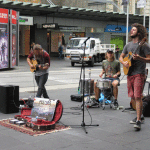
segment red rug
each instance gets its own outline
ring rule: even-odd
[[[68,127],[70,126],[65,127],[67,126],[55,124],[55,129],[48,130],[44,131],[38,131],[31,129],[33,128],[26,127],[26,125],[21,125],[21,126],[14,124],[9,123],[10,120],[14,119],[15,118],[10,118],[10,119],[6,119],[0,120],[0,125],[1,125],[8,128],[18,131],[23,133],[28,134],[32,136],[36,136],[43,135],[51,133],[54,133],[60,131],[64,131],[72,128]]]

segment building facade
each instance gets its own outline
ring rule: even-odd
[[[75,18],[70,18],[63,16],[64,17],[54,16],[54,17],[47,15],[35,15],[29,17],[33,17],[33,25],[20,25],[20,33],[19,31],[20,39],[20,55],[24,56],[30,54],[30,42],[34,42],[42,45],[45,50],[52,56],[58,56],[58,49],[59,41],[63,41],[64,51],[66,45],[71,37],[86,37],[84,36],[91,37],[100,38],[102,44],[115,44],[119,46],[122,51],[125,44],[126,36],[126,21],[123,22],[118,20],[110,21],[105,21],[95,20]],[[25,1],[37,4],[48,4],[68,7],[68,9],[73,9],[80,8],[80,10],[84,9],[89,10],[96,10],[104,12],[115,12],[122,13],[126,12],[127,8],[125,5],[122,5],[122,0],[107,0],[107,4],[105,0],[99,0],[99,2],[92,0],[27,0]],[[137,8],[137,0],[133,0],[129,2],[129,14],[139,14],[143,15],[143,8]],[[57,28],[43,28],[43,24],[56,25],[59,27]],[[145,15],[149,14],[149,2],[148,0],[145,10]],[[116,31],[116,27],[120,29]],[[22,2],[24,0],[17,0]],[[129,22],[129,26],[131,25]]]

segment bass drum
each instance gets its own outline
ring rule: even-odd
[[[90,91],[90,95],[94,94],[94,80],[93,79],[85,78],[85,82],[84,94],[89,94]],[[80,92],[82,95],[83,91],[83,82],[84,84],[83,80],[84,81],[82,78],[80,81]]]

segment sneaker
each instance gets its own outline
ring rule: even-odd
[[[130,124],[136,124],[137,118],[138,117],[134,118],[134,119],[130,121]],[[145,120],[143,115],[141,118],[141,123],[143,124]]]
[[[114,106],[117,107],[118,107],[118,101],[116,99],[114,102]]]
[[[135,123],[134,128],[136,128],[138,130],[142,129],[141,128],[141,121],[136,121],[136,125]]]

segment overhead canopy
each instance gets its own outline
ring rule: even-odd
[[[107,21],[126,22],[126,13],[110,12],[106,11],[102,11],[90,9],[73,7],[61,6],[55,5],[41,4],[25,2],[14,1],[6,1],[0,0],[0,8],[13,9],[20,12],[20,15],[35,16],[48,16],[52,17],[69,18],[81,19],[92,20],[103,21]],[[135,23],[135,22],[143,24],[143,15],[136,15],[130,14],[129,17],[129,23]],[[145,19],[146,21],[146,27],[148,27],[149,19],[149,18],[147,15]]]

